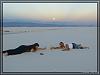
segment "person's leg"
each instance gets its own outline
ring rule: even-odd
[[[7,56],[8,55],[15,55],[23,53],[25,53],[21,51],[16,49],[11,49],[9,50],[3,51],[3,54]]]
[[[77,44],[76,43],[77,49],[81,49],[82,45],[81,44]]]
[[[13,55],[20,54],[25,52],[24,49],[25,46],[23,45],[20,46],[15,49],[12,49],[4,51],[3,50],[3,54],[9,55]]]
[[[81,46],[80,49],[89,49],[89,47],[85,47]]]
[[[89,50],[89,47],[82,46],[81,44],[75,44],[77,45],[77,49],[84,49],[88,48]]]
[[[3,53],[6,53],[8,51],[3,51]]]
[[[78,45],[76,43],[72,43],[73,45],[73,49],[78,49]]]
[[[81,44],[72,43],[73,45],[73,49],[82,49],[82,48]]]
[[[9,50],[8,55],[15,55],[24,53],[24,51],[20,49],[16,49],[14,50],[10,51]]]
[[[3,51],[3,55],[7,56],[8,54],[9,56],[9,52],[10,53],[15,49],[9,49],[11,50],[7,50]]]
[[[4,56],[7,56],[8,55],[7,51],[4,51],[2,52]]]

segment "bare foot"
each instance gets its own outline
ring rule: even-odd
[[[8,56],[8,53],[7,52],[2,55],[7,56]]]

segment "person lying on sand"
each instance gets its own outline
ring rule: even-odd
[[[7,56],[9,55],[13,55],[20,54],[26,52],[35,52],[39,50],[45,50],[47,48],[39,48],[39,44],[37,43],[32,44],[34,45],[22,45],[18,47],[15,49],[11,49],[3,51],[3,54]]]
[[[89,47],[82,46],[81,44],[72,43],[70,44],[65,44],[62,42],[60,42],[58,47],[53,47],[49,48],[52,50],[53,49],[64,49],[62,51],[73,49],[84,49],[88,48],[89,50]]]

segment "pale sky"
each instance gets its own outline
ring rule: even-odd
[[[63,22],[64,20],[64,22],[69,21],[88,21],[86,20],[91,21],[96,21],[97,19],[97,3],[3,3],[3,17],[6,18],[18,18],[25,19],[34,20],[49,21],[59,21]]]

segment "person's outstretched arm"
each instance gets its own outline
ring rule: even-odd
[[[58,47],[52,47],[49,49],[58,49]]]
[[[35,51],[32,47],[31,52],[34,52],[38,50],[45,50],[47,48],[39,48],[36,50]]]
[[[31,51],[32,52],[36,51],[32,48]]]
[[[61,49],[63,48],[57,47],[51,47],[50,50],[55,49]]]
[[[45,50],[47,48],[38,48],[38,50]]]

